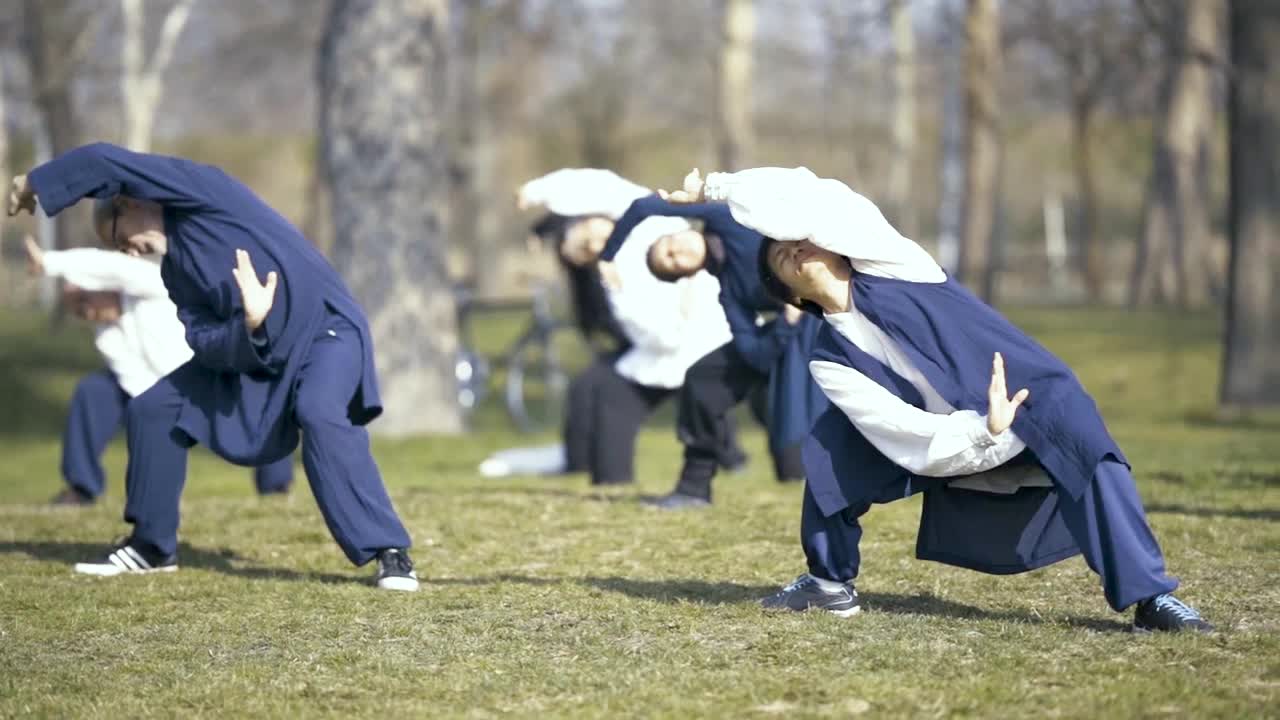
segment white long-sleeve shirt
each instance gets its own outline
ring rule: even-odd
[[[660,236],[690,228],[686,220],[670,217],[650,217],[637,224],[613,261],[619,278],[618,288],[608,288],[607,293],[615,317],[633,346],[617,360],[615,368],[622,376],[642,385],[675,389],[682,386],[687,369],[700,358],[731,340],[731,332],[719,299],[720,287],[719,280],[704,270],[671,284],[656,278],[647,266],[648,249]]]
[[[612,311],[633,346],[615,362],[615,369],[624,377],[641,385],[673,389],[682,386],[685,373],[693,363],[732,338],[719,298],[719,280],[705,271],[671,284],[654,277],[647,264],[648,249],[661,236],[690,228],[687,220],[671,217],[651,217],[637,224],[613,262],[619,278],[618,287],[605,289]],[[527,182],[519,191],[523,204],[570,217],[597,215],[618,221],[634,201],[653,192],[608,170],[566,168]]]
[[[158,380],[189,360],[193,354],[185,340],[185,329],[162,281],[158,263],[146,258],[130,256],[122,253],[90,248],[46,252],[43,259],[45,274],[52,277],[61,277],[71,284],[88,291],[116,291],[121,295],[121,316],[115,323],[96,325],[95,345],[124,391],[132,397],[144,392]]]
[[[833,404],[840,408],[864,437],[894,463],[920,476],[952,477],[989,471],[1009,461],[1026,447],[1011,429],[993,437],[988,430],[986,417],[972,411],[958,411],[944,400],[894,340],[858,311],[851,296],[849,312],[825,315],[826,321],[851,342],[907,380],[924,397],[925,409],[916,408],[853,368],[823,360],[809,363],[812,375]],[[857,272],[920,283],[944,282],[947,275],[924,249],[895,230],[873,203],[837,180],[819,178],[807,169],[760,168],[733,173],[712,173],[707,178],[704,192],[709,200],[727,201],[736,220],[775,240],[807,241],[848,258]],[[1045,484],[1043,477],[1023,484]]]

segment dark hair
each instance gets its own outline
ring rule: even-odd
[[[595,335],[604,335],[620,352],[629,347],[630,343],[619,323],[613,315],[604,288],[594,267],[579,267],[568,262],[558,251],[565,232],[575,219],[555,214],[549,213],[532,226],[531,231],[558,250],[556,256],[565,271],[575,325],[581,334],[589,340]]]
[[[760,245],[757,257],[757,270],[761,284],[769,297],[784,305],[788,304],[795,305],[806,312],[822,318],[824,312],[820,306],[812,301],[799,299],[789,286],[776,275],[769,263],[769,251],[778,241],[765,236]]]
[[[683,273],[673,270],[661,268],[656,265],[654,258],[654,253],[658,246],[656,242],[646,251],[646,263],[651,273],[657,278],[662,281],[672,283],[696,273],[696,269],[693,273]]]

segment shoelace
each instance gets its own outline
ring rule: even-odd
[[[384,553],[382,557],[383,565],[400,574],[407,575],[413,571],[413,567],[412,563],[404,553],[396,550],[391,550]]]
[[[1154,608],[1158,611],[1163,610],[1169,611],[1180,620],[1185,622],[1197,620],[1201,620],[1201,616],[1197,611],[1170,594],[1164,594],[1156,597],[1153,601]]]
[[[807,573],[800,576],[794,581],[783,588],[781,593],[784,594],[793,592],[803,587],[814,583],[812,576]]]

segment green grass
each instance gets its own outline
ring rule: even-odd
[[[1133,461],[1153,525],[1185,595],[1223,630],[1213,637],[1136,637],[1124,632],[1128,618],[1108,611],[1096,580],[1078,558],[1026,575],[997,578],[912,559],[918,499],[875,508],[867,517],[861,590],[869,611],[849,621],[823,615],[765,616],[753,602],[803,570],[798,541],[799,488],[773,484],[757,429],[745,438],[755,460],[745,475],[720,478],[713,511],[664,515],[637,504],[636,495],[668,490],[678,466],[679,450],[669,426],[658,422],[641,436],[637,489],[594,493],[584,479],[485,481],[472,468],[492,448],[542,439],[515,436],[492,411],[473,436],[376,443],[376,453],[398,508],[414,536],[424,592],[409,596],[372,591],[331,542],[304,484],[290,498],[256,499],[248,473],[200,452],[193,457],[184,503],[183,570],[176,575],[108,580],[74,577],[68,567],[119,533],[124,447],[109,450],[110,496],[88,511],[43,507],[58,486],[58,427],[76,375],[96,365],[83,329],[72,325],[50,336],[43,321],[0,316],[0,597],[0,716],[99,717],[183,716],[578,717],[940,717],[1261,717],[1280,713],[1280,425],[1273,416],[1215,421],[1218,327],[1213,318],[1076,310],[1015,312],[1015,318],[1077,367]]]

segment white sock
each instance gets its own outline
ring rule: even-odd
[[[823,590],[831,592],[839,591],[845,587],[846,583],[825,579],[811,574],[811,576]]]

